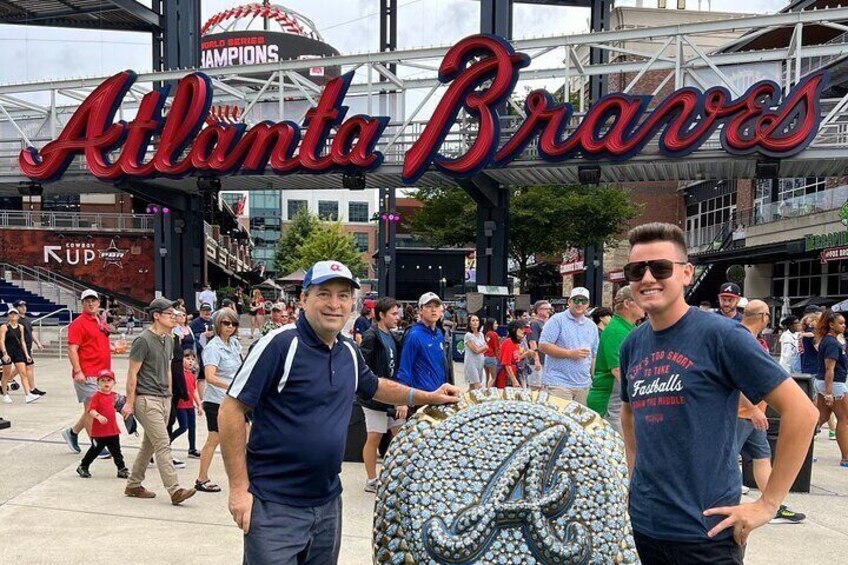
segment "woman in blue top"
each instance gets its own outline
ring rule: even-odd
[[[195,486],[196,490],[203,492],[220,492],[220,487],[209,480],[208,472],[215,450],[219,444],[218,427],[218,410],[227,390],[242,362],[241,347],[237,337],[239,323],[238,316],[234,310],[227,308],[221,308],[214,317],[214,328],[215,336],[203,348],[204,371],[207,385],[203,395],[203,409],[206,414],[208,433],[207,439],[201,453],[199,474]]]
[[[848,376],[848,360],[843,346],[837,338],[846,331],[845,320],[843,316],[828,309],[822,314],[817,330],[817,336],[820,340],[818,349],[819,369],[815,383],[817,405],[820,413],[819,427],[830,419],[831,414],[835,414],[837,420],[836,437],[841,453],[840,467],[848,468],[848,388],[845,381]]]
[[[799,335],[801,339],[800,361],[802,373],[811,374],[818,374],[818,357],[817,350],[815,346],[816,338],[815,331],[821,316],[820,312],[806,314],[802,320],[803,330]]]

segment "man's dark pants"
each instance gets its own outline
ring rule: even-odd
[[[341,496],[321,506],[313,507],[299,507],[263,501],[254,496],[249,531],[244,537],[244,565],[265,565],[271,563],[278,565],[334,565],[338,561],[341,537],[342,517],[342,507]]]
[[[719,540],[711,540],[699,542],[683,542],[659,540],[634,532],[634,538],[638,554],[643,565],[742,565],[744,558],[744,547],[738,545],[732,537]]]

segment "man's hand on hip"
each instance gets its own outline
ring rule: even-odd
[[[739,545],[744,545],[747,541],[748,537],[753,530],[767,523],[775,517],[777,509],[761,498],[757,502],[724,507],[712,508],[703,512],[704,516],[727,515],[725,519],[708,532],[708,537],[712,538],[725,529],[732,526],[734,539]]]

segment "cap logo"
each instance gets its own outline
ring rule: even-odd
[[[330,270],[333,271],[340,271],[341,269],[340,265],[336,263],[332,263],[330,266]]]

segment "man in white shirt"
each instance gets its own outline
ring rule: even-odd
[[[201,305],[206,304],[211,304],[213,312],[216,308],[217,302],[217,297],[215,292],[211,290],[209,285],[204,285],[201,292],[198,294],[197,301],[197,308],[199,312]]]

